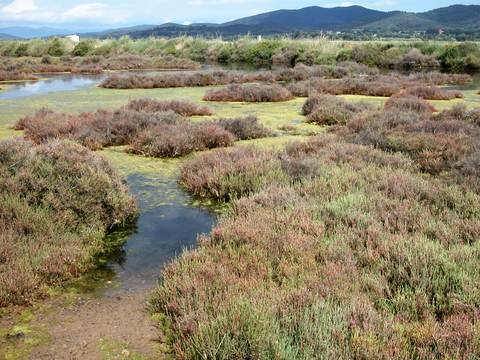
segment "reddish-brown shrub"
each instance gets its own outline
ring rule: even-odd
[[[403,111],[408,112],[416,112],[422,114],[430,114],[436,111],[435,107],[423,99],[406,93],[402,93],[390,97],[384,105],[385,109],[394,110],[401,112]]]
[[[370,147],[345,143],[334,136],[323,136],[291,145],[284,151],[236,148],[208,153],[188,162],[182,170],[182,180],[195,194],[228,200],[245,195],[251,196],[235,200],[208,237],[200,237],[199,248],[186,252],[165,269],[162,282],[152,297],[151,311],[159,316],[169,331],[168,341],[180,357],[195,358],[199,354],[214,354],[221,358],[253,358],[273,353],[280,358],[315,358],[320,353],[327,358],[349,359],[354,358],[474,358],[480,356],[476,340],[478,313],[475,309],[479,292],[477,242],[480,231],[478,216],[480,200],[477,194],[418,172],[404,156],[388,154]]]
[[[137,135],[130,143],[130,151],[133,153],[156,157],[177,157],[186,155],[194,151],[198,151],[220,147],[224,147],[232,145],[234,138],[232,134],[221,127],[210,122],[196,123],[181,122],[177,124],[161,124],[144,130]]]
[[[218,119],[215,123],[231,133],[239,140],[244,140],[255,139],[269,136],[272,132],[261,124],[256,116],[250,115],[250,116],[235,118]]]
[[[284,87],[277,85],[268,85],[252,84],[240,85],[234,84],[224,88],[208,90],[202,100],[211,101],[218,101],[229,102],[227,101],[236,102],[276,102],[285,101],[293,99],[292,94]]]
[[[449,100],[457,98],[463,98],[463,94],[461,91],[453,90],[446,90],[441,88],[429,86],[417,86],[409,88],[404,92],[409,95],[410,95],[427,100]]]
[[[357,114],[366,111],[373,110],[373,107],[365,103],[351,103],[332,95],[320,94],[316,94],[310,96],[304,104],[302,110],[303,114],[307,116],[307,121],[321,125],[326,125],[345,124],[353,117]]]
[[[22,72],[10,71],[0,71],[0,81],[15,81],[34,80],[38,80],[38,77],[34,76],[34,75]]]
[[[413,158],[423,171],[433,174],[438,174],[445,171],[450,172],[456,167],[457,163],[470,156],[474,151],[480,131],[475,125],[462,121],[450,119],[440,120],[432,116],[429,110],[416,100],[412,104],[408,98],[408,108],[402,101],[401,97],[397,99],[401,103],[393,103],[382,112],[367,114],[367,119],[357,120],[355,123],[342,128],[336,128],[335,131],[351,141],[372,145],[386,151],[396,151],[404,153]]]
[[[469,110],[467,108],[464,104],[458,104],[448,109],[444,110],[435,116],[436,119],[441,120],[454,120],[463,121],[474,124],[480,127],[480,108],[477,108]]]
[[[69,114],[57,113],[48,109],[43,109],[31,116],[20,119],[16,125],[16,129],[25,130],[25,137],[37,143],[41,143],[53,138],[68,138],[76,140],[93,150],[107,146],[128,144],[140,131],[162,123],[175,123],[183,119],[177,114],[172,112],[155,113],[151,114],[144,112],[134,111],[123,108],[115,111],[100,109],[91,113]]]
[[[155,112],[161,112],[172,111],[183,116],[207,116],[213,114],[212,110],[205,106],[202,106],[189,101],[178,100],[162,101],[148,98],[139,99],[130,101],[126,106],[128,109],[136,111]]]
[[[104,236],[115,227],[132,220],[136,213],[136,206],[123,181],[102,157],[77,144],[65,141],[55,141],[37,145],[21,140],[0,141],[0,307],[16,304],[28,304],[40,295],[45,295],[48,286],[60,284],[63,280],[70,279],[94,267],[99,258],[118,247],[117,241],[111,242]]]
[[[275,77],[273,73],[268,71],[258,72],[216,71],[204,71],[200,72],[192,72],[166,73],[152,76],[136,74],[125,76],[113,75],[106,79],[100,86],[106,88],[126,89],[143,88],[162,88],[185,87],[193,87],[219,85],[224,85],[238,83],[244,83],[260,81],[275,81]]]

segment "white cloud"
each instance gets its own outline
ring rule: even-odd
[[[90,3],[78,5],[66,11],[62,14],[62,18],[64,21],[79,20],[100,20],[107,23],[113,23],[118,22],[125,19],[127,17],[123,12],[116,10],[105,4],[99,3]]]
[[[32,22],[36,22],[40,21],[48,23],[62,23],[79,21],[98,22],[112,24],[124,20],[127,16],[125,13],[118,9],[113,8],[105,4],[98,2],[81,4],[65,10],[59,9],[56,11],[47,10],[37,5],[36,0],[15,0],[10,3],[0,8],[0,20],[12,20]]]
[[[247,3],[252,2],[257,2],[259,1],[243,0],[190,0],[188,5],[197,6],[202,6],[223,5],[243,4]]]
[[[38,8],[35,3],[35,0],[14,0],[13,2],[7,5],[2,8],[2,12],[6,14],[10,14],[15,15],[23,13],[33,12],[37,10],[38,10]]]

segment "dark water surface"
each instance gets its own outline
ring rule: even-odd
[[[128,176],[127,180],[131,191],[138,199],[140,210],[140,215],[135,227],[126,233],[113,234],[113,236],[124,236],[126,240],[123,250],[116,258],[111,261],[109,266],[115,273],[116,279],[120,281],[120,288],[129,290],[152,286],[157,280],[164,265],[187,248],[191,248],[195,246],[198,234],[209,233],[215,221],[215,214],[207,208],[192,205],[188,194],[183,191],[174,179],[156,182],[143,175],[136,174]]]

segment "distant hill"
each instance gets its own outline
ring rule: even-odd
[[[429,19],[447,28],[471,28],[476,29],[480,28],[480,5],[452,5],[452,6],[436,9],[420,14],[424,18]]]
[[[363,30],[383,32],[400,31],[436,31],[440,29],[447,30],[480,30],[480,5],[453,5],[448,7],[436,9],[422,13],[402,12],[398,11],[386,12],[368,9],[360,6],[326,8],[315,6],[294,10],[280,10],[259,14],[220,24],[199,24],[183,25],[172,23],[163,24],[158,26],[144,25],[137,27],[112,30],[95,34],[98,37],[116,37],[126,35],[136,38],[140,38],[152,36],[165,36],[169,37],[183,35],[222,36],[233,36],[247,34],[257,35],[286,34],[297,32],[344,31]]]
[[[110,29],[102,31],[96,32],[86,33],[82,35],[85,37],[89,37],[106,38],[110,37],[114,38],[123,36],[135,32],[149,31],[159,26],[157,25],[138,25],[134,26],[115,29]]]
[[[241,25],[256,26],[262,26],[270,28],[280,28],[300,30],[323,29],[351,28],[379,20],[385,17],[387,13],[369,9],[359,6],[324,8],[316,6],[295,10],[280,10],[257,15],[225,23],[223,26]]]
[[[0,33],[2,34],[11,36],[15,38],[36,38],[47,37],[55,35],[65,35],[75,33],[70,30],[46,27],[33,28],[35,27],[6,27],[4,28],[0,28]]]
[[[12,40],[19,39],[18,37],[14,36],[8,34],[0,33],[0,40]]]

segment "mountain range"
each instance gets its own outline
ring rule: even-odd
[[[185,25],[170,23],[157,26],[146,26],[142,29],[120,29],[116,31],[102,32],[93,35],[101,38],[106,37],[128,35],[134,38],[141,38],[151,36],[168,36],[191,35],[214,36],[233,36],[245,34],[259,35],[282,34],[290,34],[296,32],[347,31],[368,31],[389,32],[430,31],[437,32],[441,29],[445,31],[453,30],[458,31],[480,31],[480,5],[453,5],[447,7],[435,9],[430,11],[419,13],[395,11],[386,12],[369,9],[359,6],[354,6],[327,8],[315,6],[294,10],[279,10],[260,14],[220,24],[197,24]]]
[[[359,6],[338,7],[328,8],[313,6],[295,10],[277,10],[243,18],[219,24],[205,23],[196,23],[189,25],[170,23],[159,25],[142,25],[80,34],[84,37],[113,38],[127,35],[133,38],[143,38],[151,36],[165,36],[169,37],[185,35],[216,36],[237,36],[246,34],[259,35],[290,34],[301,32],[318,32],[333,31],[340,32],[363,31],[384,33],[422,31],[435,33],[441,30],[448,32],[471,32],[480,33],[480,5],[454,5],[419,13],[396,11],[387,12],[374,10]],[[0,29],[0,38],[21,38],[44,37],[69,34],[71,31],[64,29],[46,28],[13,27]]]

